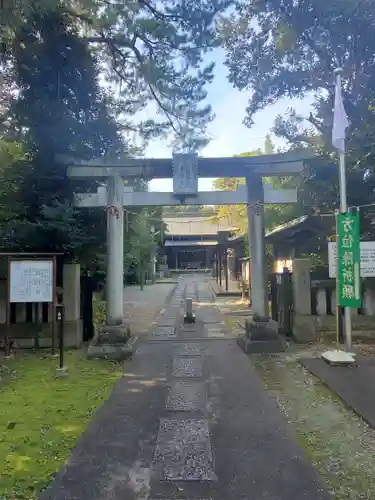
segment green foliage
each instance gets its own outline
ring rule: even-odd
[[[93,299],[93,321],[95,332],[96,333],[98,326],[102,325],[106,323],[106,301],[102,300],[99,294],[94,294]]]
[[[205,129],[207,123],[212,117],[211,108],[205,101],[207,93],[205,88],[213,79],[214,64],[203,65],[203,54],[217,44],[214,32],[214,22],[217,14],[228,6],[230,0],[178,0],[174,2],[163,0],[157,2],[145,1],[136,3],[130,2],[118,2],[113,4],[103,1],[88,4],[85,12],[70,11],[84,22],[90,31],[89,41],[93,43],[101,58],[109,63],[107,77],[111,85],[120,86],[118,105],[124,129],[132,131],[137,127],[147,139],[169,130],[175,133],[174,148],[184,150],[194,150],[206,144]],[[156,119],[134,120],[134,112],[144,109],[151,103],[155,104],[160,116]]]
[[[133,233],[130,240],[131,250],[131,254],[133,258],[134,265],[137,270],[138,281],[142,289],[145,282],[145,277],[146,271],[150,264],[151,259],[156,256],[157,246],[153,232],[155,231],[153,224],[149,222],[149,213],[145,210],[138,217],[134,218],[131,229]]]
[[[222,20],[219,35],[227,51],[226,63],[229,69],[231,82],[239,89],[253,91],[247,108],[246,123],[251,126],[255,112],[285,97],[303,97],[309,94],[315,99],[313,109],[309,116],[300,116],[292,108],[286,116],[277,116],[274,132],[288,141],[291,147],[310,146],[320,155],[321,161],[310,165],[299,183],[301,199],[305,205],[316,206],[323,212],[338,208],[339,195],[336,159],[332,152],[331,142],[334,71],[338,66],[343,66],[343,90],[345,106],[351,123],[347,139],[347,184],[349,206],[373,203],[375,188],[375,173],[373,167],[375,156],[375,118],[373,110],[375,99],[375,71],[373,61],[375,41],[371,34],[375,26],[375,3],[370,1],[342,0],[302,0],[298,2],[290,0],[254,0],[246,1],[238,0],[236,11]],[[362,228],[365,235],[370,237],[374,229],[369,222],[372,218],[372,210],[363,210]]]
[[[68,17],[60,10],[48,14],[32,13],[15,35],[13,53],[13,71],[20,94],[14,101],[11,108],[13,127],[21,132],[22,147],[29,154],[16,157],[4,172],[4,178],[7,186],[12,185],[12,189],[5,188],[1,193],[1,203],[9,213],[9,217],[0,219],[0,228],[3,244],[7,249],[26,251],[62,251],[76,256],[89,258],[89,249],[96,245],[99,249],[105,237],[105,215],[92,210],[78,211],[71,206],[73,192],[83,189],[80,185],[66,177],[66,168],[56,163],[55,158],[57,154],[70,154],[82,159],[95,157],[110,149],[119,150],[121,146],[116,127],[106,111],[105,96],[100,93],[97,83],[97,68],[85,42],[81,40]],[[83,187],[84,191],[96,188],[96,183],[88,182]]]
[[[265,226],[268,231],[279,225],[302,214],[303,210],[302,205],[267,205],[264,210],[265,216]],[[229,205],[216,207],[217,216],[225,221],[231,226],[235,228],[237,234],[248,233],[247,205]],[[235,190],[240,185],[245,184],[245,178],[220,178],[215,181],[215,188],[219,190]],[[276,188],[287,188],[296,187],[297,183],[295,179],[287,177],[271,177],[264,178],[264,182],[271,183]],[[273,154],[274,148],[271,137],[267,134],[264,147],[264,152],[260,149],[242,154],[239,156],[258,156],[264,154]]]
[[[72,205],[73,191],[93,192],[97,187],[97,182],[67,180],[64,167],[56,163],[56,155],[66,155],[85,160],[108,153],[114,156],[135,151],[124,139],[135,132],[146,141],[170,130],[174,133],[174,147],[178,150],[192,150],[206,144],[205,127],[213,116],[206,102],[206,84],[213,80],[213,64],[203,65],[203,55],[217,44],[214,33],[215,16],[229,4],[228,0],[178,1],[171,3],[163,0],[156,5],[147,1],[139,3],[80,0],[17,0],[3,5],[0,22],[1,55],[0,94],[0,138],[16,149],[10,161],[2,161],[2,187],[0,191],[0,232],[4,249],[16,251],[60,251],[80,259],[82,263],[101,273],[104,269],[105,213],[98,210],[76,210]],[[135,279],[134,267],[156,252],[154,238],[149,238],[146,228],[137,229],[128,221],[125,259],[127,279]],[[155,120],[139,118],[138,112],[148,113],[150,108],[158,112]],[[106,93],[98,84],[99,72],[109,86]],[[145,189],[145,182],[140,179],[135,182],[135,188]],[[18,143],[24,154],[17,154]],[[5,153],[0,149],[0,161]]]

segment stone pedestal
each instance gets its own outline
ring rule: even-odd
[[[160,277],[169,277],[170,273],[169,274],[169,269],[167,264],[159,264],[159,267]],[[162,276],[161,274],[162,272]]]
[[[254,316],[253,319],[246,320],[245,325],[245,333],[237,337],[237,343],[245,353],[276,353],[285,351],[285,343],[278,333],[278,326],[277,322],[267,317]]]
[[[130,338],[130,327],[126,323],[121,325],[104,325],[98,328],[98,330],[88,348],[87,355],[88,359],[107,359],[119,361],[132,357],[132,348],[129,344]]]

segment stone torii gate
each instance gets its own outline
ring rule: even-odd
[[[136,206],[201,205],[248,204],[248,227],[250,252],[252,261],[251,272],[253,314],[257,313],[262,316],[268,316],[268,293],[264,237],[264,204],[293,203],[297,201],[297,192],[293,189],[274,189],[269,185],[262,183],[262,177],[298,175],[303,170],[303,162],[314,157],[310,150],[303,149],[291,152],[253,157],[201,158],[194,154],[179,154],[167,159],[116,159],[105,157],[86,162],[79,162],[68,159],[59,159],[68,166],[68,176],[80,179],[93,178],[103,181],[107,185],[98,189],[97,193],[76,194],[75,203],[77,207],[107,207],[107,327],[121,327],[123,320],[123,249],[124,227],[124,206]],[[142,178],[146,179],[173,178],[173,193],[135,192],[123,183],[123,179]],[[246,185],[238,187],[235,192],[223,191],[198,192],[198,177],[214,178],[221,177],[241,177],[246,179]]]

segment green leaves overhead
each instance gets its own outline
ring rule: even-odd
[[[339,65],[343,65],[347,92],[351,94],[353,101],[357,101],[357,92],[368,80],[373,63],[374,41],[370,34],[375,26],[375,7],[372,1],[342,0],[247,0],[238,2],[236,13],[222,21],[220,32],[221,39],[227,50],[227,63],[230,73],[230,80],[237,88],[250,90],[252,93],[247,110],[247,124],[251,124],[255,112],[282,97],[301,97],[308,92],[331,91],[333,82],[333,70]]]
[[[85,39],[90,42],[102,61],[106,79],[118,94],[118,117],[123,123],[124,130],[129,132],[138,131],[147,139],[169,130],[174,133],[174,144],[177,149],[195,149],[205,144],[205,126],[212,118],[211,108],[205,101],[207,94],[206,85],[212,81],[214,65],[203,61],[203,55],[218,43],[214,34],[214,22],[216,14],[228,6],[229,0],[177,0],[173,2],[166,0],[155,2],[151,0],[134,0],[126,2],[111,2],[99,1],[80,12],[70,9],[72,16],[77,16],[86,28]],[[158,115],[156,119],[149,119],[150,111],[156,111]],[[144,112],[142,119],[134,115],[140,111]]]
[[[206,100],[206,85],[213,80],[214,65],[203,59],[204,54],[218,43],[214,32],[216,16],[230,4],[230,0],[161,0],[156,2],[152,0],[109,1],[105,0],[35,0],[29,1],[17,0],[11,8],[1,13],[0,29],[4,36],[4,51],[8,52],[18,28],[28,23],[31,15],[50,13],[61,9],[73,20],[81,38],[87,42],[98,58],[103,76],[115,97],[116,105],[111,109],[120,122],[122,131],[133,139],[133,134],[139,134],[146,140],[169,131],[174,133],[174,145],[176,149],[197,149],[206,143],[205,126],[212,118],[212,111]],[[156,118],[149,118],[156,114]]]
[[[96,157],[108,150],[118,152],[123,149],[115,124],[107,112],[107,103],[97,84],[97,67],[85,41],[80,39],[71,19],[61,10],[47,12],[35,10],[17,30],[12,46],[11,73],[19,92],[9,100],[9,124],[5,134],[18,137],[20,146],[8,139],[4,144],[13,144],[12,160],[3,167],[3,188],[0,193],[1,203],[7,216],[0,217],[0,228],[3,246],[8,250],[28,251],[62,251],[89,260],[92,247],[101,247],[105,240],[104,211],[77,211],[71,204],[74,191],[96,189],[96,182],[88,182],[82,185],[67,178],[65,167],[56,163],[55,158],[57,154],[73,155],[83,159]]]
[[[333,109],[334,71],[339,65],[344,69],[342,74],[344,102],[350,122],[347,138],[347,184],[349,205],[365,205],[373,203],[375,192],[375,173],[373,167],[375,156],[375,117],[373,110],[375,99],[375,67],[374,62],[375,40],[372,34],[375,27],[375,2],[367,0],[239,0],[235,10],[220,22],[219,37],[227,51],[226,62],[229,69],[229,77],[234,86],[251,94],[245,114],[245,123],[250,127],[257,112],[283,98],[299,98],[309,96],[313,103],[311,112],[302,116],[293,109],[289,109],[285,115],[276,117],[274,131],[279,136],[287,140],[291,147],[308,146],[314,148],[321,161],[311,165],[299,180],[300,196],[305,205],[320,207],[322,212],[331,211],[338,207],[339,198],[337,168],[337,159],[331,144]],[[363,230],[369,235],[375,231],[369,222],[373,217],[371,208],[363,210],[364,219]]]

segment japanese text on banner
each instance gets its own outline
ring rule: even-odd
[[[340,306],[352,308],[359,308],[361,305],[360,280],[360,242],[359,219],[359,214],[338,214],[338,302]]]

